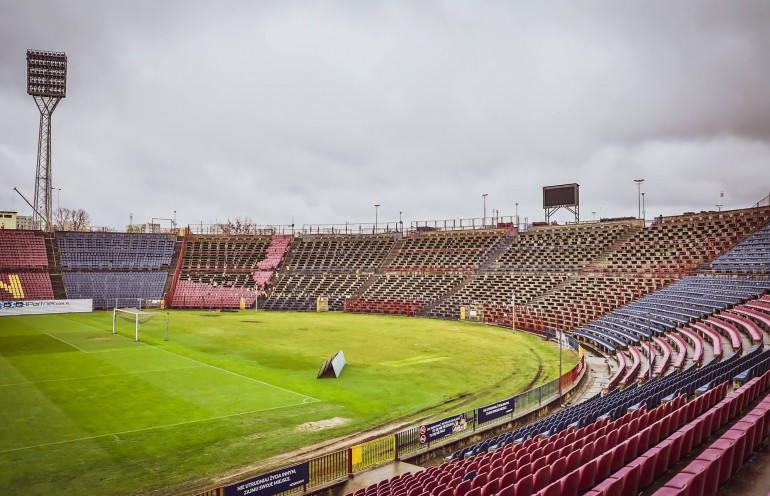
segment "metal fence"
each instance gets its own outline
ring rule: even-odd
[[[511,398],[513,407],[510,412],[483,424],[478,423],[479,414],[486,406],[452,415],[425,425],[415,426],[401,431],[393,435],[388,435],[314,458],[308,461],[308,484],[278,493],[269,493],[286,495],[305,493],[310,489],[334,482],[346,480],[350,475],[381,464],[396,460],[404,456],[467,434],[483,427],[507,421],[516,415],[538,407],[559,396],[559,380],[563,391],[575,383],[585,367],[585,358],[582,349],[574,338],[567,337],[567,345],[580,356],[577,365],[560,377]],[[221,487],[200,494],[197,496],[225,496],[225,489]],[[261,492],[260,496],[266,496],[267,492]]]

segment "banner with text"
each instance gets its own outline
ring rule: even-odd
[[[243,496],[247,495],[256,496],[270,496],[301,486],[308,484],[309,478],[309,465],[307,461],[299,464],[284,468],[224,487],[224,496]]]
[[[0,302],[0,316],[38,315],[43,314],[68,313],[80,313],[93,311],[93,299],[69,299],[67,300],[37,300],[15,301],[4,301]]]
[[[510,414],[515,410],[515,398],[512,397],[487,406],[479,408],[477,411],[477,420],[478,424],[482,424]]]
[[[420,426],[420,434],[419,443],[423,444],[440,439],[447,436],[466,430],[468,424],[467,415],[464,413],[459,415],[443,419],[433,423]]]

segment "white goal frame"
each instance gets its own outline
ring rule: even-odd
[[[135,342],[139,342],[140,333],[139,329],[140,319],[141,316],[151,314],[154,316],[160,312],[147,312],[135,309],[115,308],[113,309],[112,328],[112,333],[113,335],[117,334],[117,320],[119,312],[124,314],[133,315],[135,331]],[[167,313],[166,328],[166,336],[165,340],[168,340],[168,315]]]

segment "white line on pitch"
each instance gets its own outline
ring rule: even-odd
[[[183,355],[146,343],[141,343],[154,349],[182,358],[189,360],[204,366],[212,368],[219,371],[233,375],[270,387],[305,398],[309,398],[314,401],[321,401],[320,399],[300,393],[256,379],[225,369]],[[130,338],[123,336],[117,335],[126,339],[130,339]]]
[[[307,403],[303,403],[266,408],[202,419],[181,422],[150,427],[124,431],[98,435],[48,443],[23,447],[9,449],[0,451],[0,454],[58,445],[95,439],[112,436],[130,434],[165,428],[192,424],[240,416],[285,408],[300,406]]]
[[[55,336],[48,333],[42,333],[47,335],[49,335],[48,336],[58,340],[63,343],[75,348],[80,351],[84,353],[88,353],[89,352],[65,340]]]
[[[126,375],[132,375],[150,373],[185,370],[189,369],[204,368],[198,364],[197,366],[184,367],[159,369],[131,372],[125,372],[109,374],[105,374],[77,377],[64,378],[45,380],[4,384],[0,384],[0,387],[6,387],[24,385],[29,385],[46,383],[87,379],[106,377],[110,377]]]

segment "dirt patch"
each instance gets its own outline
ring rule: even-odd
[[[262,322],[263,321],[255,320],[244,320],[240,322],[247,323],[253,323],[258,324]]]
[[[348,423],[350,419],[339,417],[335,417],[328,419],[312,422],[308,422],[297,426],[296,430],[303,432],[316,431],[324,430]]]

